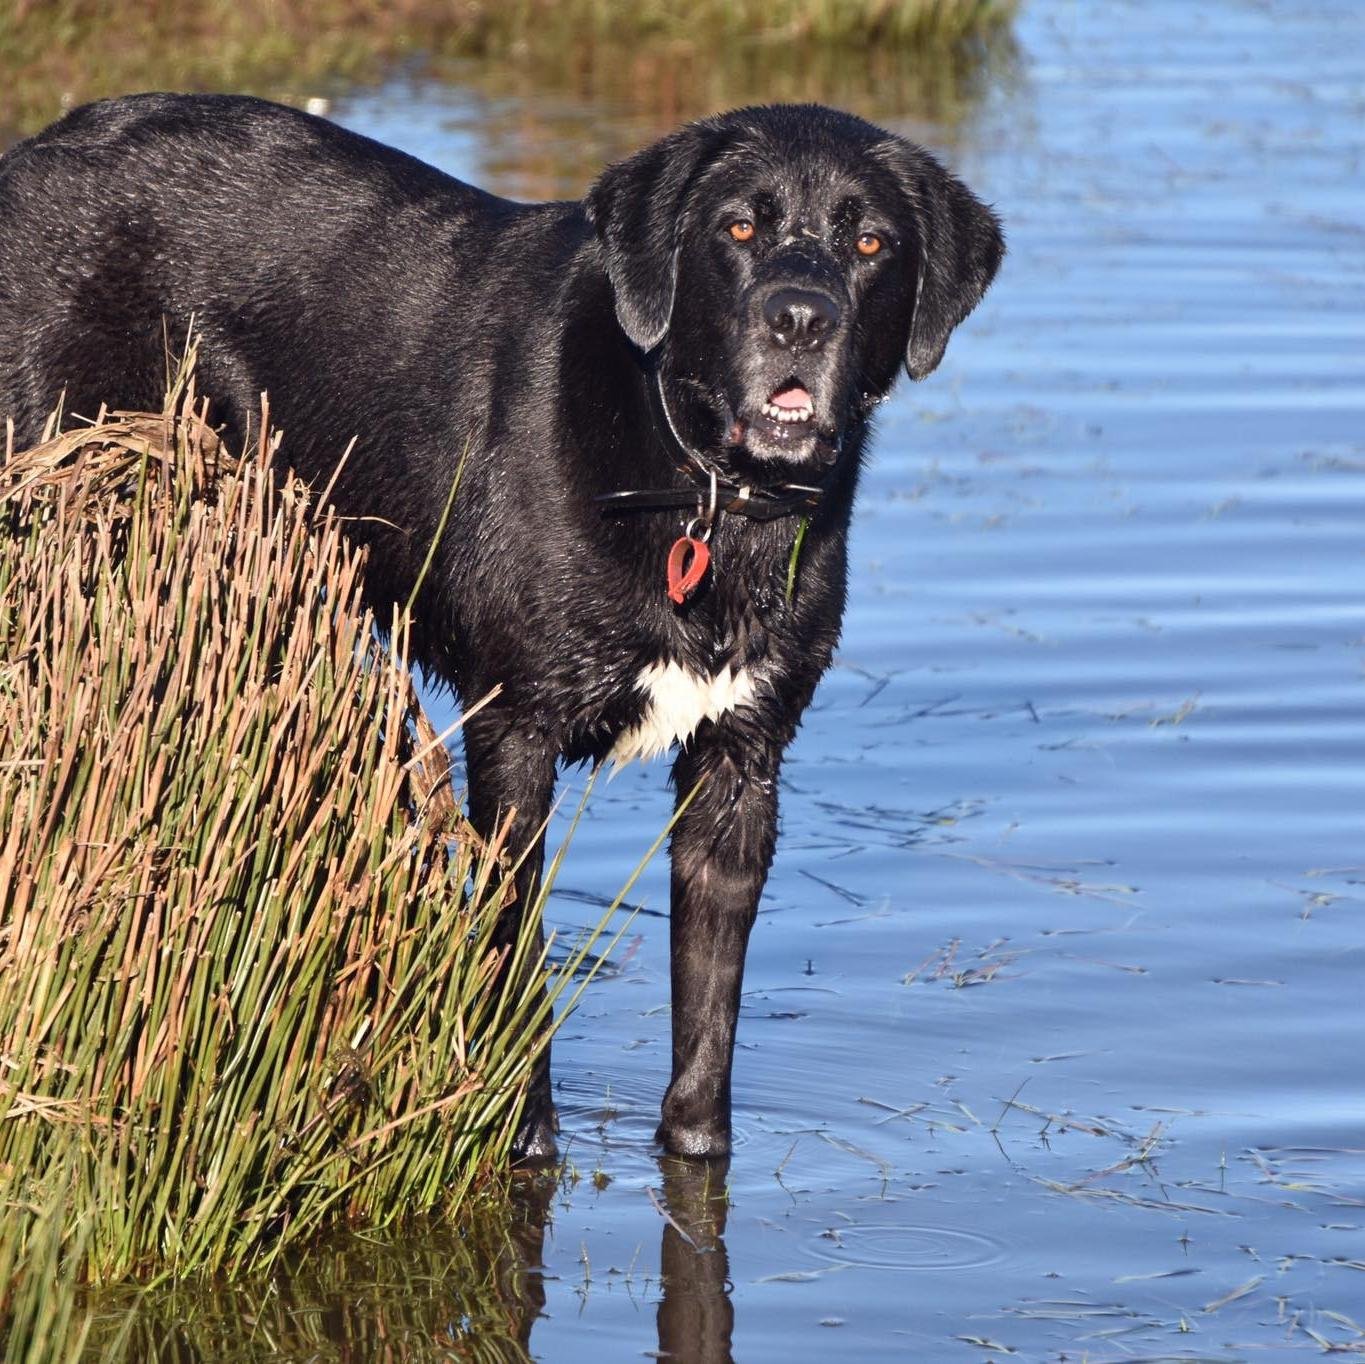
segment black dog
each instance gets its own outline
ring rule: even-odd
[[[288,462],[321,485],[352,438],[360,438],[332,494],[372,546],[370,584],[378,605],[407,598],[434,539],[460,463],[463,477],[418,603],[423,661],[473,700],[500,683],[501,695],[465,727],[472,821],[486,832],[515,809],[515,836],[529,843],[547,815],[558,761],[643,758],[680,745],[673,776],[680,801],[695,791],[672,836],[673,1066],[658,1138],[675,1153],[714,1156],[729,1149],[731,1063],[746,943],[775,846],[779,762],[836,644],[845,597],[846,534],[870,416],[904,365],[915,380],[928,374],[995,274],[1004,248],[996,217],[923,150],[855,117],[816,106],[754,107],[692,123],[604,172],[583,201],[524,205],[499,199],[316,117],[248,98],[146,95],[85,106],[0,159],[0,411],[29,442],[64,391],[67,413],[160,405],[167,353],[193,325],[201,338],[200,382],[230,434],[243,435],[268,390]],[[520,1146],[528,1157],[554,1152],[548,1072],[537,1077]],[[518,881],[523,897],[541,870],[538,851]]]

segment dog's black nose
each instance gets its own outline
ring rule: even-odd
[[[836,301],[825,293],[786,287],[775,289],[763,301],[762,310],[764,319],[778,344],[787,349],[817,349],[839,325],[841,314]]]

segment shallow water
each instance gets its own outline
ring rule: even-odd
[[[644,876],[627,941],[557,1040],[554,1069],[568,1163],[543,1232],[520,1235],[524,1273],[505,1328],[470,1316],[439,1282],[437,1241],[410,1246],[411,1280],[374,1266],[343,1311],[310,1307],[313,1358],[512,1358],[517,1335],[544,1361],[790,1359],[1269,1360],[1365,1346],[1365,685],[1365,8],[1354,2],[1028,0],[1017,27],[1019,49],[972,116],[936,127],[892,100],[872,113],[939,146],[1006,219],[1012,251],[993,293],[953,340],[941,371],[889,403],[859,502],[844,644],[788,759],[780,851],[750,951],[735,1081],[737,1150],[726,1172],[659,1166],[650,1140],[668,1067],[666,875],[662,861]],[[594,166],[650,133],[627,106],[482,93],[412,76],[338,102],[337,119],[508,194],[578,193]],[[562,873],[550,919],[568,935],[591,922],[668,819],[669,799],[662,766],[630,770],[594,791]]]
[[[749,955],[723,1245],[700,1192],[656,1163],[650,1139],[668,1066],[665,868],[648,872],[619,969],[595,984],[557,1043],[554,1068],[570,1172],[553,1201],[542,1254],[545,1307],[530,1330],[531,1354],[553,1362],[667,1356],[695,1360],[958,1358],[1264,1360],[1365,1344],[1365,838],[1365,8],[1353,3],[1029,3],[1018,23],[1019,59],[973,119],[940,132],[890,106],[880,116],[940,145],[1007,221],[1012,252],[991,296],[957,336],[939,373],[889,404],[857,510],[852,593],[838,665],[823,684],[786,768],[782,844]],[[532,139],[517,141],[518,108],[411,80],[342,103],[337,118],[506,192],[575,192],[593,150],[630,143],[633,124],[587,105],[528,111]],[[550,915],[562,931],[588,923],[668,818],[663,768],[630,771],[594,792]]]

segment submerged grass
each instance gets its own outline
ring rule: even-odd
[[[67,1332],[71,1359],[113,1364],[144,1364],[146,1360],[234,1362],[289,1361],[486,1361],[490,1364],[529,1364],[528,1340],[546,1301],[541,1276],[545,1212],[524,1206],[529,1195],[519,1187],[517,1200],[484,1199],[455,1227],[439,1224],[323,1238],[300,1263],[283,1264],[266,1289],[256,1279],[168,1284],[150,1290],[121,1285],[86,1296]]]
[[[422,713],[404,659],[405,621],[394,620],[385,649],[360,598],[365,558],[299,481],[272,476],[269,437],[239,460],[221,447],[183,375],[161,415],[116,413],[6,457],[0,469],[0,1225],[0,1323],[7,1319],[11,1359],[71,1331],[71,1303],[50,1285],[264,1267],[331,1224],[381,1226],[403,1216],[451,1210],[505,1158],[549,1015],[535,905],[513,945],[499,944],[499,846],[482,844],[456,815],[443,748]],[[555,976],[558,994],[572,986],[596,944],[583,940]]]

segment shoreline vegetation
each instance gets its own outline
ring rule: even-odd
[[[264,433],[240,459],[223,449],[183,368],[160,414],[102,413],[94,424],[61,431],[0,463],[0,1198],[0,1336],[12,1361],[79,1357],[79,1287],[235,1275],[267,1269],[334,1228],[376,1228],[454,1212],[501,1187],[529,1073],[547,1037],[546,982],[561,1020],[614,942],[602,938],[619,896],[596,929],[550,959],[534,945],[545,891],[510,944],[500,935],[502,840],[484,845],[457,813],[444,744],[422,712],[405,659],[406,621],[395,619],[383,644],[361,599],[365,555],[299,480],[270,473],[276,438]]]
[[[723,106],[781,99],[820,99],[866,113],[871,99],[952,122],[974,101],[976,77],[990,52],[1006,45],[1020,0],[709,0],[687,7],[654,0],[631,6],[616,0],[397,0],[390,5],[371,0],[210,0],[188,7],[171,0],[15,0],[0,17],[0,44],[7,80],[0,88],[0,147],[40,128],[76,104],[108,95],[148,89],[247,91],[302,105],[403,71],[466,84],[495,98],[512,92],[611,102],[632,110],[654,130]]]

